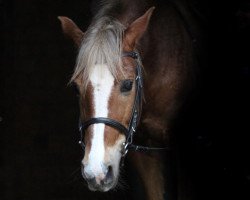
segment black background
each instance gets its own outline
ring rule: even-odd
[[[86,0],[26,0],[18,1],[10,0],[6,1],[0,0],[1,21],[0,25],[1,35],[1,44],[0,89],[0,132],[1,136],[0,145],[1,158],[0,163],[0,179],[3,184],[1,188],[0,199],[99,199],[128,199],[135,190],[129,186],[130,178],[125,189],[107,193],[91,193],[86,188],[80,176],[79,163],[82,155],[80,148],[77,144],[78,134],[77,128],[78,114],[77,98],[72,88],[67,85],[74,67],[74,61],[77,51],[70,41],[66,40],[63,36],[57,16],[62,15],[70,17],[82,28],[86,29],[91,19],[90,2]],[[193,1],[193,5],[202,16],[197,17],[203,30],[206,43],[206,62],[203,61],[201,81],[197,87],[198,91],[183,112],[177,126],[177,139],[183,164],[195,188],[191,197],[199,199],[250,199],[250,166],[248,162],[250,149],[248,137],[249,132],[248,125],[249,114],[248,107],[250,51],[250,2],[242,1]]]

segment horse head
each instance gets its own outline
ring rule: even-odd
[[[79,48],[79,52],[74,73],[71,80],[76,84],[79,91],[80,115],[81,124],[86,125],[85,121],[89,122],[82,132],[84,132],[83,141],[85,150],[82,162],[82,174],[88,185],[91,190],[107,191],[113,188],[117,185],[119,174],[120,161],[123,154],[123,150],[127,137],[118,126],[124,127],[128,129],[130,123],[136,96],[136,83],[137,71],[136,67],[138,63],[132,56],[122,56],[124,52],[130,52],[135,51],[136,45],[143,34],[146,30],[154,8],[153,6],[145,14],[133,21],[130,25],[126,27],[117,20],[107,17],[99,18],[94,20],[85,33],[82,32],[73,21],[66,17],[59,17],[62,27],[64,33],[72,39]],[[111,126],[104,122],[109,119],[117,125]],[[106,120],[100,121],[100,118]],[[93,122],[89,121],[91,118]]]

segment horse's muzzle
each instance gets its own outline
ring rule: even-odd
[[[111,189],[114,184],[114,175],[112,166],[109,166],[104,169],[102,174],[96,175],[92,174],[94,173],[89,173],[84,170],[84,166],[82,166],[81,169],[82,175],[84,179],[85,179],[88,184],[89,189],[93,191],[100,191],[104,192],[109,190],[110,189]]]

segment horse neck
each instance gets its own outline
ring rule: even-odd
[[[123,11],[118,18],[121,22],[122,23],[126,26],[127,26],[133,22],[134,20],[146,12],[144,11],[146,10],[150,7],[153,6],[153,3],[145,3],[145,0],[122,0],[123,7]]]
[[[120,22],[126,26],[128,26],[130,23],[143,14],[144,14],[145,10],[154,5],[153,3],[148,3],[152,0],[147,1],[143,0],[113,0],[107,1],[99,0],[95,0],[92,4],[92,12],[95,16],[94,19],[97,18],[97,19],[103,16],[111,16],[119,20]]]

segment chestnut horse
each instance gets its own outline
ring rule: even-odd
[[[80,130],[82,134],[81,143],[84,149],[84,157],[81,163],[82,167],[82,175],[87,182],[90,190],[95,191],[109,191],[117,186],[121,163],[123,158],[130,149],[142,151],[128,154],[138,172],[144,185],[147,199],[151,200],[155,199],[160,200],[164,199],[165,185],[163,172],[164,166],[164,159],[160,157],[161,153],[156,151],[152,154],[149,150],[160,150],[152,147],[167,146],[172,122],[175,119],[189,89],[194,75],[193,41],[182,17],[189,16],[184,4],[174,4],[169,1],[158,5],[155,14],[153,4],[142,0],[135,1],[131,0],[113,0],[102,2],[98,8],[92,22],[86,31],[82,32],[73,21],[66,17],[60,16],[63,32],[75,42],[79,49],[76,65],[71,81],[76,84],[80,94]],[[133,139],[137,142],[146,146],[135,146]],[[176,5],[182,5],[176,10]],[[149,153],[143,153],[147,149]]]

